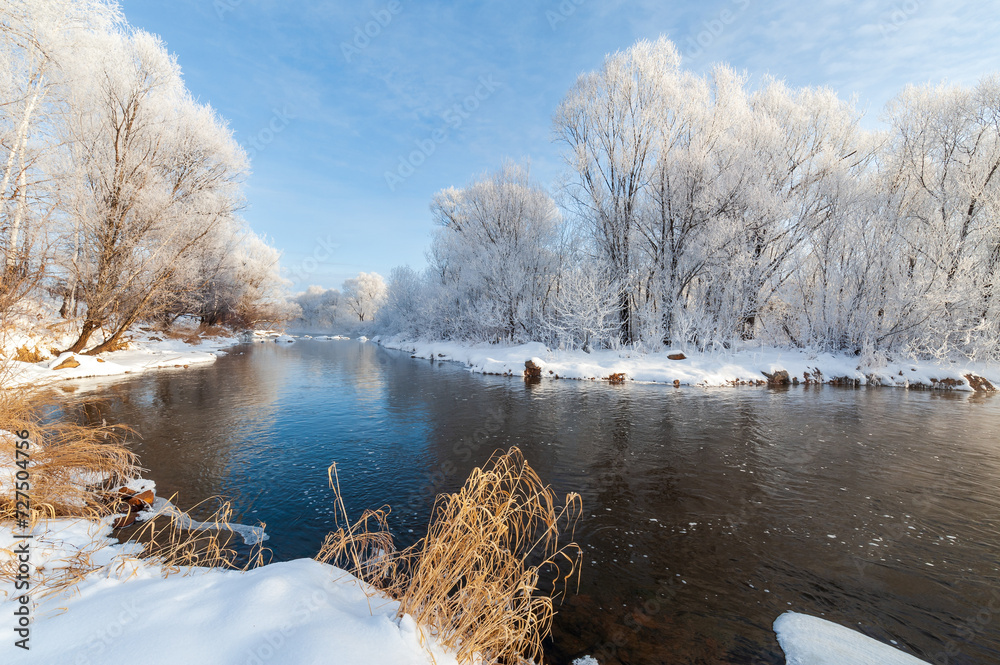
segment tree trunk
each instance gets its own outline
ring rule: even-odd
[[[85,347],[91,336],[98,326],[97,322],[88,318],[84,323],[78,338],[66,351],[74,353],[80,353]]]
[[[84,355],[95,356],[105,351],[114,350],[118,342],[121,338],[123,334],[127,331],[131,324],[120,326],[110,337],[97,346],[83,353]]]

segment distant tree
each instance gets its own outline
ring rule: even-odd
[[[435,233],[430,256],[431,268],[440,282],[445,313],[452,321],[456,336],[482,337],[494,341],[526,341],[540,333],[559,269],[558,246],[561,216],[553,201],[541,187],[532,181],[526,167],[507,163],[498,170],[479,179],[464,189],[449,188],[436,195],[431,207],[440,228]]]
[[[345,280],[343,287],[343,299],[348,308],[357,318],[359,322],[372,321],[386,300],[386,284],[382,276],[376,273],[366,273],[362,272],[356,278]]]
[[[300,307],[300,314],[292,324],[303,330],[333,332],[341,321],[345,318],[343,299],[340,291],[336,289],[324,289],[323,287],[314,285],[309,287],[306,291],[297,295],[293,301]]]

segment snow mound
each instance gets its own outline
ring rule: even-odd
[[[204,342],[198,345],[192,345],[176,340],[147,343],[131,349],[106,353],[94,356],[66,352],[53,359],[34,364],[12,361],[9,374],[4,378],[4,385],[8,387],[23,385],[39,386],[59,381],[109,377],[136,374],[155,369],[168,368],[180,368],[216,362],[220,346],[226,345],[233,340],[225,338],[221,341]]]
[[[780,645],[786,655],[786,665],[929,665],[928,663],[848,628],[819,618],[793,612],[787,612],[774,621],[774,628]]]
[[[307,559],[273,564],[247,572],[208,570],[162,578],[141,572],[125,582],[119,579],[87,579],[75,596],[61,599],[65,611],[47,602],[36,609],[29,653],[14,647],[14,639],[0,641],[0,662],[29,664],[66,663],[142,663],[146,665],[186,663],[294,663],[303,665],[335,662],[374,665],[422,665],[455,663],[455,659],[429,644],[434,659],[421,644],[421,636],[412,621],[396,620],[397,603],[372,594],[372,590],[339,569]],[[13,606],[9,600],[0,602],[0,609],[8,616]]]

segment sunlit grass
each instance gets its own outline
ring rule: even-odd
[[[544,484],[516,447],[495,455],[482,467],[474,469],[459,492],[438,497],[426,536],[408,549],[396,551],[386,521],[389,508],[365,512],[357,522],[329,534],[317,559],[343,568],[400,602],[400,613],[410,614],[444,646],[454,650],[460,662],[506,663],[541,662],[543,639],[549,634],[555,612],[554,596],[565,591],[574,578],[579,578],[581,549],[574,543],[559,544],[567,530],[570,538],[583,507],[579,494],[571,493],[560,503],[552,489]],[[336,492],[337,517],[350,524],[340,493],[335,464],[330,470],[330,481]]]

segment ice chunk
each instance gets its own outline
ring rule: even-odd
[[[853,630],[829,621],[794,612],[786,612],[775,621],[773,626],[782,649],[785,653],[787,665],[929,665],[928,663]]]

